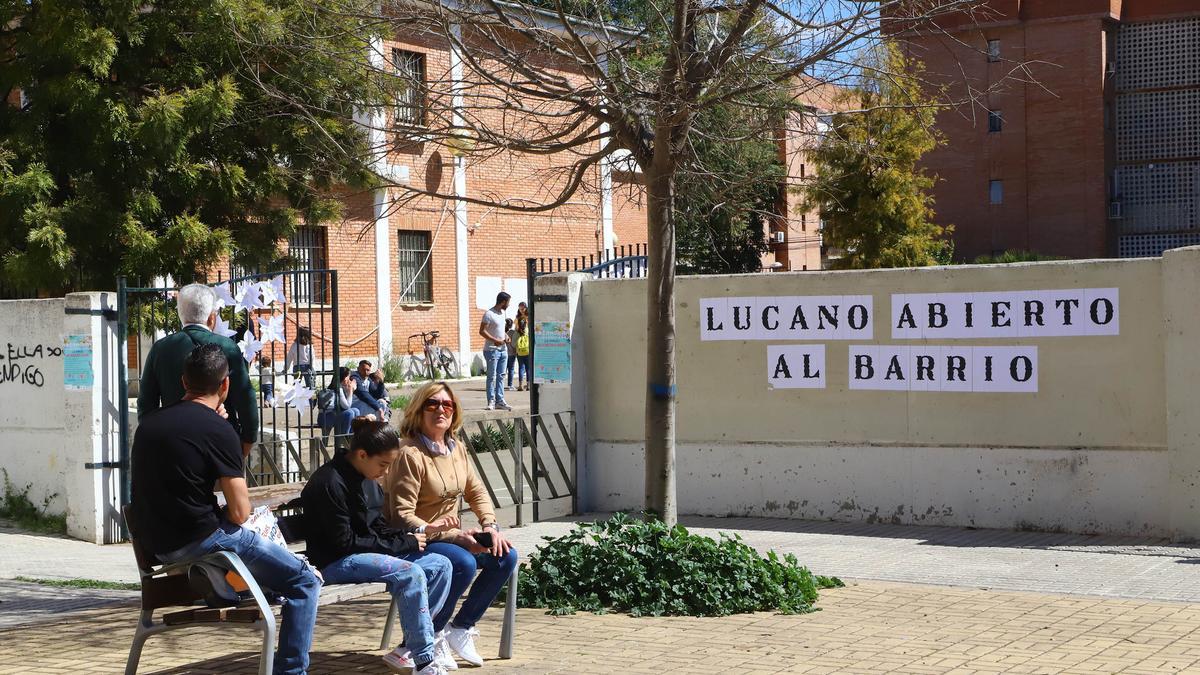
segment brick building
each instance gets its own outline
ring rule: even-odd
[[[483,349],[477,329],[481,312],[492,305],[497,292],[504,290],[513,296],[513,307],[526,296],[526,257],[573,257],[647,241],[643,185],[636,164],[619,156],[596,167],[587,184],[568,204],[547,213],[523,214],[502,209],[431,198],[396,201],[396,190],[346,195],[346,220],[329,226],[301,228],[288,245],[302,267],[338,269],[340,346],[343,359],[384,353],[421,354],[421,340],[408,338],[419,331],[440,330],[441,343],[461,355]],[[545,199],[545,177],[556,161],[553,156],[541,158],[512,154],[481,159],[451,156],[445,149],[419,142],[419,114],[429,103],[416,98],[400,103],[396,115],[411,117],[400,121],[392,138],[377,138],[374,144],[390,144],[385,171],[404,182],[471,197],[495,199],[498,194],[512,201]],[[821,256],[818,214],[804,209],[795,190],[783,190],[778,218],[771,226],[771,251],[763,258],[764,270],[820,269]],[[828,110],[833,91],[827,87],[809,86],[807,115],[795,117],[788,131],[779,135],[780,156],[789,166],[789,184],[795,184],[811,174],[802,150],[815,136],[819,112]],[[381,51],[417,79],[447,77],[456,66],[449,45],[410,37],[385,43]]]
[[[491,306],[501,289],[513,295],[511,315],[526,295],[526,257],[588,255],[620,244],[645,242],[645,221],[636,190],[620,189],[631,174],[608,162],[594,168],[577,194],[561,207],[545,213],[522,213],[455,200],[413,196],[398,188],[345,195],[345,220],[330,225],[302,227],[287,245],[301,267],[338,269],[340,349],[343,360],[387,354],[421,354],[421,339],[408,337],[421,331],[440,330],[440,343],[462,356],[483,349],[478,327],[482,311]],[[377,169],[399,184],[466,198],[521,204],[543,202],[554,189],[555,156],[504,154],[482,158],[455,155],[442,145],[421,140],[427,115],[448,115],[463,103],[443,99],[447,81],[462,81],[464,67],[448,44],[439,38],[407,34],[376,47],[392,68],[415,83],[383,124],[372,124],[371,147],[388,147]]]
[[[902,35],[909,55],[924,61],[931,81],[947,86],[952,98],[972,102],[941,113],[938,124],[948,143],[927,155],[923,163],[940,178],[934,192],[938,221],[955,227],[956,256],[965,259],[1015,248],[1065,257],[1156,256],[1164,249],[1200,243],[1200,3],[1195,0],[988,0],[972,14],[947,15],[939,23],[944,32]]]
[[[829,115],[836,110],[839,88],[813,80],[802,80],[797,83],[798,91],[797,97],[802,109],[790,117],[785,128],[780,130],[777,137],[780,159],[787,166],[786,187],[781,192],[775,221],[769,233],[770,250],[763,257],[763,269],[778,271],[796,271],[819,270],[822,266],[823,243],[819,210],[807,206],[798,188],[815,175],[815,169],[806,151],[819,141],[827,126]]]

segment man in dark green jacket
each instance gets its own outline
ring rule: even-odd
[[[243,453],[248,455],[259,434],[259,414],[256,395],[251,386],[247,364],[237,344],[228,338],[214,333],[217,318],[216,295],[212,288],[202,284],[191,284],[180,289],[176,305],[183,329],[158,341],[152,347],[142,367],[138,403],[138,419],[152,412],[180,401],[185,393],[182,381],[182,374],[185,358],[197,346],[205,344],[218,344],[228,360],[230,385],[225,405],[229,421],[241,437]]]

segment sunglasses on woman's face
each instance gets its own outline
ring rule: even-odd
[[[428,412],[436,412],[439,407],[448,413],[453,413],[456,407],[454,401],[450,400],[440,400],[431,398],[426,400],[423,405],[424,410]]]

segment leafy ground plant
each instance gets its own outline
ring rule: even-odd
[[[523,565],[518,601],[521,607],[547,608],[551,614],[571,614],[577,611],[600,613],[615,611],[637,616],[719,616],[760,611],[774,611],[791,614],[814,612],[819,589],[844,586],[838,578],[815,576],[791,554],[781,557],[772,551],[765,558],[738,537],[721,534],[719,540],[691,533],[681,526],[669,527],[656,518],[638,519],[618,513],[604,522],[578,524],[569,534],[550,540]]]
[[[54,534],[66,534],[65,515],[49,514],[47,510],[49,503],[56,495],[48,495],[40,508],[32,502],[29,496],[32,486],[27,484],[23,490],[18,490],[11,481],[7,470],[0,469],[3,476],[4,493],[0,497],[0,519],[11,521],[20,529],[36,532]]]

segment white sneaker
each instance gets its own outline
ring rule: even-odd
[[[496,408],[500,410],[510,411],[514,409],[510,405],[505,402],[501,402],[496,404]]]
[[[445,630],[446,640],[450,647],[460,658],[474,666],[484,666],[484,660],[477,652],[474,644],[473,637],[479,634],[476,628],[463,629],[450,626]]]
[[[412,671],[413,675],[448,675],[447,669],[443,666],[435,659],[435,660],[422,669],[418,670],[414,667]]]
[[[441,664],[447,670],[457,670],[459,667],[447,642],[444,630],[436,635],[434,645],[435,661]]]
[[[493,403],[489,403],[485,406],[485,410],[491,411],[490,410],[495,410],[495,407]]]
[[[415,669],[415,664],[412,659],[410,651],[402,647],[398,647],[390,653],[382,657],[386,665],[393,671],[403,673],[409,673]]]

